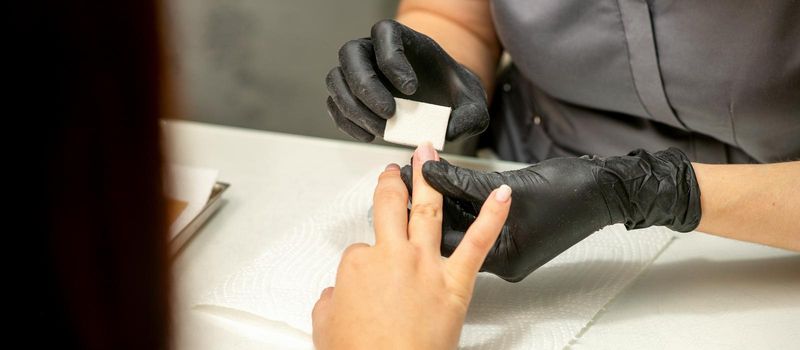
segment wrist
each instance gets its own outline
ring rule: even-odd
[[[699,185],[703,195],[701,200],[703,215],[697,231],[744,241],[749,241],[781,248],[800,251],[800,226],[796,217],[800,211],[800,171],[800,162],[789,162],[770,164],[693,164]]]

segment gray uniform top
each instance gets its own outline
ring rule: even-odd
[[[693,160],[716,163],[743,162],[769,162],[800,159],[800,0],[675,0],[671,1],[637,0],[493,0],[492,11],[497,32],[506,51],[510,54],[519,74],[505,89],[506,93],[522,93],[525,97],[515,106],[517,119],[509,122],[518,130],[506,130],[515,138],[511,157],[517,160],[534,161],[555,156],[583,154],[621,155],[635,148],[655,150],[673,146],[683,149]]]

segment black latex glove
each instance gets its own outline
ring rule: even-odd
[[[385,20],[375,24],[371,31],[371,37],[349,41],[340,48],[339,55],[340,66],[332,69],[327,75],[326,84],[330,95],[327,99],[328,112],[340,130],[361,141],[370,142],[377,136],[383,136],[386,120],[395,114],[394,96],[440,105],[452,107],[446,137],[449,141],[464,136],[475,135],[485,130],[489,122],[486,97],[479,78],[454,60],[432,39],[393,20]]]
[[[511,210],[503,230],[481,269],[493,273],[509,281],[520,281],[533,271],[591,234],[608,225],[622,222],[629,230],[658,225],[682,232],[692,231],[699,223],[701,214],[699,189],[693,169],[687,157],[679,150],[671,148],[664,151],[651,153],[641,150],[634,151],[625,156],[603,158],[599,157],[561,158],[550,159],[520,170],[488,173],[453,166],[445,161],[429,161],[423,165],[423,175],[428,183],[444,195],[442,255],[450,256],[477,215],[481,205],[490,192],[504,183],[514,189]],[[410,188],[412,171],[409,165],[402,170],[403,179]]]

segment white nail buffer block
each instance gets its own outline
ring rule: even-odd
[[[434,148],[441,151],[443,149],[449,117],[451,111],[450,107],[442,106],[399,98],[395,98],[396,106],[396,111],[394,116],[387,120],[383,139],[388,142],[412,146],[417,146],[425,142],[431,142]]]

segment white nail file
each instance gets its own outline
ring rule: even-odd
[[[431,142],[434,148],[441,151],[444,145],[448,122],[451,109],[450,107],[431,104],[399,98],[395,98],[396,106],[396,111],[394,116],[387,121],[383,139],[388,142],[412,146],[417,146],[425,142]]]

